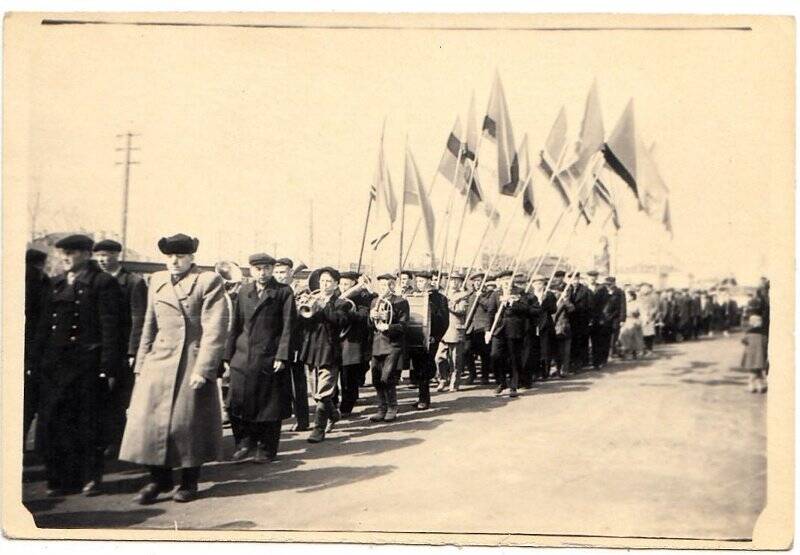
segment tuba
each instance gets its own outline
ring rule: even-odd
[[[394,311],[392,304],[388,298],[391,294],[391,291],[385,295],[378,298],[374,311],[376,314],[375,316],[371,310],[370,314],[370,318],[374,326],[377,327],[377,324],[382,324],[391,325],[393,321]]]

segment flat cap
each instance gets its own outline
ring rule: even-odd
[[[419,271],[421,272],[417,272],[416,277],[426,278],[427,279],[431,279],[432,277],[432,273],[428,271]],[[405,270],[404,273],[406,273]]]
[[[415,278],[414,277],[414,273],[412,271],[408,270],[402,270],[400,273],[401,277],[402,275],[406,275],[411,279]]]
[[[586,274],[590,276],[598,276],[599,274],[600,273],[596,270],[592,269],[587,271]]]
[[[385,273],[380,275],[376,278],[379,280],[392,280],[392,281],[396,280],[396,275],[389,273]]]
[[[561,278],[565,277],[566,273],[565,271],[561,270],[556,270],[553,275],[557,278]]]
[[[465,277],[465,275],[459,272],[454,272],[454,273],[450,275],[450,279],[453,280],[457,279],[463,281],[464,281]]]
[[[177,254],[194,254],[197,250],[199,243],[199,239],[180,233],[169,237],[162,237],[158,242],[158,247],[161,252],[166,255]]]
[[[275,265],[275,259],[267,253],[261,253],[255,253],[249,256],[248,261],[249,265],[253,266],[258,265]]]
[[[509,277],[514,273],[510,270],[504,270],[495,275],[494,278],[496,280],[504,278]]]
[[[94,244],[93,252],[105,251],[110,252],[122,252],[122,246],[119,242],[109,239],[105,239]]]
[[[36,264],[40,264],[45,262],[47,258],[47,253],[44,252],[37,249],[27,249],[26,254],[26,263]]]
[[[485,273],[481,272],[477,272],[479,273],[471,274],[470,276],[470,280],[481,279],[485,276]]]
[[[352,271],[345,271],[340,273],[340,277],[343,279],[349,279],[355,281],[359,279],[360,275],[359,273]]]
[[[293,261],[288,258],[284,257],[282,258],[278,258],[274,263],[275,265],[286,266],[290,268],[294,267],[293,266]]]
[[[542,282],[546,282],[547,280],[548,279],[544,276],[540,274],[536,274],[531,278],[531,282],[541,281]]]
[[[94,241],[88,236],[80,234],[76,234],[65,237],[61,239],[55,244],[56,248],[68,250],[86,250],[91,251],[94,244]]]

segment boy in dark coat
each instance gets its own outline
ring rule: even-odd
[[[368,360],[370,355],[369,348],[369,339],[370,331],[368,326],[370,302],[374,296],[363,286],[356,290],[360,277],[357,272],[341,272],[340,289],[343,294],[349,290],[354,292],[350,295],[350,300],[354,303],[355,309],[347,313],[347,327],[342,332],[341,342],[342,346],[342,366],[340,378],[341,388],[341,398],[340,411],[343,417],[350,415],[359,397],[359,387],[364,383]]]
[[[269,254],[259,253],[248,257],[253,281],[242,285],[232,320],[232,326],[226,347],[225,361],[229,361],[230,383],[228,394],[229,411],[233,434],[238,447],[232,457],[234,461],[244,460],[255,447],[254,463],[273,461],[277,454],[282,419],[290,417],[290,404],[288,366],[291,354],[291,337],[296,312],[293,293],[289,286],[278,283],[272,275],[275,261]]]
[[[384,274],[378,277],[378,296],[372,299],[370,309],[370,326],[374,331],[372,343],[370,366],[372,383],[375,388],[378,402],[378,412],[369,418],[371,422],[385,421],[390,422],[397,418],[397,402],[396,385],[399,378],[405,346],[405,335],[409,317],[409,305],[406,299],[393,293],[395,278],[392,274]],[[391,313],[391,322],[389,322],[389,313]]]

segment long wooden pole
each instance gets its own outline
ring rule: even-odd
[[[369,199],[368,206],[365,219],[359,256],[358,261],[357,269],[357,273],[360,273],[363,259],[363,255],[365,246],[366,237],[368,229],[368,225],[371,212],[371,208],[374,201],[373,195],[369,193]]]
[[[491,212],[488,217],[487,222],[476,250],[465,277],[465,284],[468,283],[470,275],[475,268],[475,265],[483,247],[483,245],[490,229],[493,220],[498,214],[497,206],[493,206]]]
[[[417,220],[413,231],[411,235],[409,244],[404,258],[402,262],[403,268],[407,263],[413,246],[417,235],[420,228],[423,217],[421,213]],[[427,191],[427,193],[429,200],[433,191],[436,180],[439,174],[438,167],[434,175],[430,185]],[[431,265],[435,264],[435,261],[431,260]]]

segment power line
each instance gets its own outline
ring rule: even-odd
[[[125,146],[116,148],[115,151],[125,151],[125,160],[122,162],[116,162],[115,165],[124,165],[124,182],[123,195],[122,218],[122,231],[121,238],[122,248],[121,257],[124,261],[127,244],[127,237],[128,215],[130,178],[130,166],[140,162],[131,160],[131,152],[141,150],[132,146],[132,137],[140,135],[129,132],[126,133],[116,135],[117,138],[125,138]]]

